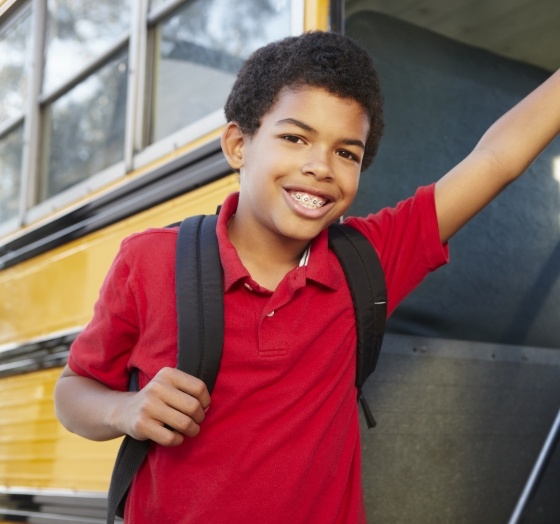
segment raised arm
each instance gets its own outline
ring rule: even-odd
[[[435,197],[441,240],[445,242],[504,189],[507,185],[520,176],[540,153],[560,133],[560,71],[558,71],[493,124],[483,136],[472,152],[461,162],[437,182]]]

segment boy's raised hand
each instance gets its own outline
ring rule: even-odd
[[[436,207],[441,240],[445,242],[495,197],[511,182],[521,175],[531,163],[540,153],[560,132],[560,71],[558,71],[493,124],[484,135],[471,153],[436,184]]]

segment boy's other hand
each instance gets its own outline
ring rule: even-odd
[[[142,390],[130,396],[128,401],[123,404],[119,410],[123,423],[119,424],[129,435],[138,440],[144,440],[149,439],[163,446],[177,446],[183,442],[184,436],[195,437],[200,431],[200,426],[210,405],[210,396],[205,384],[199,379],[174,368],[163,368],[156,375]]]

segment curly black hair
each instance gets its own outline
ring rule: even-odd
[[[225,105],[225,114],[228,122],[233,121],[237,123],[242,131],[250,136],[254,135],[260,127],[261,119],[274,105],[282,89],[304,86],[321,87],[337,97],[354,99],[363,107],[370,119],[370,128],[362,164],[362,171],[369,167],[376,153],[383,129],[383,102],[378,78],[369,54],[358,44],[348,37],[332,32],[311,31],[295,37],[289,37],[269,44],[255,51],[245,62],[239,72]]]

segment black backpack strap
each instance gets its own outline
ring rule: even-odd
[[[217,215],[191,217],[180,223],[177,241],[176,266],[176,284],[178,335],[178,368],[203,380],[211,393],[214,387],[221,359],[223,344],[223,280],[216,233]],[[113,524],[116,516],[122,517],[127,496],[133,478],[147,455],[151,441],[138,441],[127,435],[123,440],[117,456],[112,475],[108,496],[107,524]],[[129,391],[139,391],[137,370],[133,370]]]
[[[358,231],[349,226],[334,223],[329,229],[329,246],[337,256],[344,271],[351,292],[356,318],[357,340],[357,354],[356,385],[358,389],[358,399],[362,405],[369,429],[377,425],[362,392],[362,386],[375,369],[381,348],[386,323],[387,307],[387,295],[384,274],[378,256],[370,242]]]
[[[118,452],[112,473],[108,495],[107,524],[113,524],[116,516],[123,518],[126,499],[134,476],[140,467],[146,456],[151,443],[151,440],[140,441],[133,438],[128,435],[125,435]],[[138,373],[138,369],[133,369],[131,374],[129,386],[129,391],[139,391]]]
[[[178,326],[178,368],[203,380],[211,394],[215,384],[221,360],[224,339],[223,276],[216,233],[217,215],[191,217],[181,224],[178,235],[177,248],[176,282]]]
[[[126,435],[122,442],[117,456],[112,474],[108,497],[107,524],[113,524],[116,516],[123,518],[125,504],[129,489],[133,478],[143,462],[148,452],[151,442],[150,440],[140,441]]]

